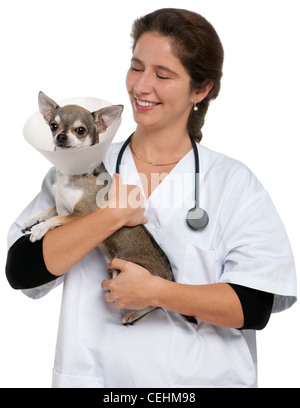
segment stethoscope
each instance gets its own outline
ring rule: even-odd
[[[193,137],[189,136],[191,141],[194,153],[195,167],[195,206],[188,211],[186,217],[187,223],[192,229],[196,230],[200,230],[206,227],[209,221],[209,218],[207,213],[204,209],[200,208],[200,197],[199,186],[200,164],[197,146],[195,141]],[[119,170],[123,154],[126,148],[130,142],[131,138],[134,133],[132,133],[124,143],[121,148],[117,158],[116,167],[116,173],[119,173]]]

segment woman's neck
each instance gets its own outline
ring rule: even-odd
[[[155,130],[144,128],[138,126],[134,135],[133,134],[132,143],[134,148],[144,159],[159,163],[160,162],[169,162],[173,160],[180,160],[192,148],[189,136],[187,130],[171,130],[165,129],[159,130]]]

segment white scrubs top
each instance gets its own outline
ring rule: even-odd
[[[95,248],[65,275],[52,282],[34,289],[24,290],[25,294],[34,298],[40,298],[63,281],[64,285],[53,375],[53,387],[257,387],[256,346],[255,331],[225,328],[199,321],[197,326],[183,320],[179,314],[162,309],[155,310],[131,326],[123,326],[121,322],[122,310],[117,311],[103,299],[104,293],[100,283],[108,277],[106,263],[100,249]],[[177,282],[196,285],[223,282],[233,283],[276,294],[272,312],[278,312],[290,307],[296,301],[296,280],[293,256],[284,227],[266,191],[247,167],[237,161],[198,145],[201,164],[200,205],[208,212],[210,220],[205,230],[193,231],[186,225],[186,213],[194,204],[194,158],[192,150],[183,158],[155,190],[146,202],[147,227],[168,256]],[[9,233],[9,247],[21,236],[21,225],[29,218],[54,204],[51,188],[56,176],[56,170],[51,168],[44,181],[40,193],[18,218]],[[121,174],[124,183],[141,184],[131,152],[127,146],[122,159]],[[116,158],[122,144],[117,142],[110,147],[104,162],[111,175],[115,172]]]

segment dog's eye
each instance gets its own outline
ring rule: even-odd
[[[53,131],[57,130],[58,126],[56,123],[51,123],[50,126],[51,131]]]
[[[75,132],[79,135],[83,135],[85,133],[86,129],[83,127],[79,127],[75,129]]]

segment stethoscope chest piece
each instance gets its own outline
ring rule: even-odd
[[[192,229],[196,230],[200,230],[206,227],[209,221],[209,218],[207,212],[203,209],[196,206],[188,211],[186,219],[188,224]]]

